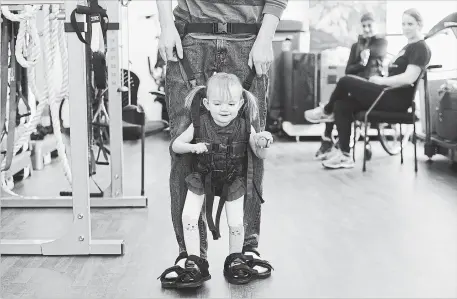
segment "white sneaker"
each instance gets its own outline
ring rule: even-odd
[[[333,146],[331,150],[324,155],[321,156],[321,161],[324,161],[332,159],[334,157],[339,154],[340,151],[334,146]]]
[[[305,111],[304,116],[307,121],[313,123],[332,122],[334,122],[334,115],[333,113],[329,115],[324,112],[324,107],[320,106],[313,109]]]
[[[344,168],[352,168],[356,165],[354,161],[350,155],[345,154],[339,150],[333,156],[328,158],[327,160],[322,162],[322,165],[327,168],[333,169]]]

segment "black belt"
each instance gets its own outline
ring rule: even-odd
[[[255,24],[233,23],[187,23],[185,29],[185,33],[197,33],[220,34],[257,34],[260,28],[260,24]]]

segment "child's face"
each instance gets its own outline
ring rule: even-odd
[[[204,99],[204,103],[205,107],[209,110],[212,117],[218,125],[223,126],[227,125],[237,116],[240,109],[243,103],[242,95],[223,100],[219,99]]]

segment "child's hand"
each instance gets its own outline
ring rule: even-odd
[[[273,142],[273,137],[271,133],[267,131],[263,131],[263,132],[256,133],[254,136],[255,143],[257,147],[262,148],[269,148],[270,146]]]
[[[194,144],[191,150],[192,153],[199,154],[203,153],[208,151],[207,146],[205,143],[196,143],[198,144]]]

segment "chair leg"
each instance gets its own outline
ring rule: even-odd
[[[401,141],[403,141],[402,137],[403,139],[402,132],[402,124],[399,124],[400,128],[400,144],[401,160],[401,164],[405,163],[404,162],[403,155],[403,142]]]
[[[352,148],[353,154],[353,159],[355,162],[355,156],[356,140],[356,121],[354,121],[353,124],[353,150]]]
[[[416,132],[416,128],[415,121],[413,121],[413,136],[414,152],[414,156],[415,162],[414,160],[415,166],[415,172],[419,171],[418,170],[417,161],[417,143]]]
[[[367,137],[367,129],[368,125],[366,122],[365,125],[364,132],[365,130],[364,138],[363,157],[363,172],[367,171],[366,170],[366,152],[367,140],[368,142]]]

